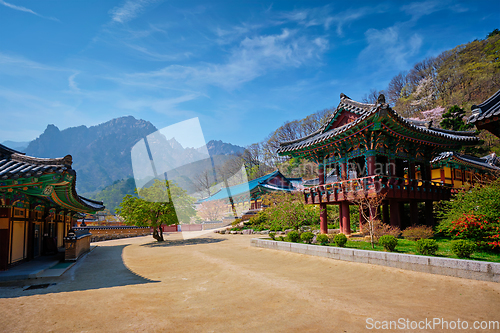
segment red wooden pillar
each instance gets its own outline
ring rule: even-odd
[[[327,210],[326,203],[320,203],[320,229],[321,233],[326,234],[328,233],[327,216]],[[322,186],[325,182],[324,181],[324,166],[321,162],[318,166],[319,170],[318,169],[319,179],[320,191],[324,191],[324,187]]]
[[[375,161],[376,163],[376,157],[374,156],[368,156],[367,159],[367,168],[368,176],[376,175],[375,174],[375,168],[376,166]]]
[[[426,178],[423,180],[426,180],[431,181],[432,179],[432,169],[430,164],[427,164],[425,168],[426,174]]]
[[[441,181],[444,185],[445,181],[445,173],[444,168],[442,168],[441,167],[440,172]]]
[[[351,234],[350,223],[350,219],[349,204],[347,201],[343,201],[341,204],[342,208],[342,213],[341,217],[343,229],[343,233],[346,235],[350,235]]]
[[[400,207],[399,203],[395,200],[391,199],[389,203],[390,213],[390,225],[393,226],[397,227],[401,227],[401,218]]]
[[[344,233],[343,220],[343,207],[342,203],[340,204],[339,205],[339,225],[340,233]]]
[[[318,166],[319,183],[319,185],[323,185],[324,183],[324,165],[321,163],[319,163]]]
[[[410,161],[409,164],[408,175],[408,179],[415,179],[416,172],[415,171],[415,163],[414,161]]]
[[[389,167],[388,165],[389,175],[392,176],[396,176],[396,160],[395,158],[391,158],[389,161]]]
[[[3,207],[5,208],[0,208],[0,218],[2,218],[2,222],[0,222],[0,271],[8,268],[9,259],[10,241],[10,215],[11,208]]]
[[[348,179],[347,170],[347,161],[342,161],[341,164],[341,180],[346,180]]]
[[[321,203],[320,206],[320,229],[321,233],[326,234],[328,233],[327,216],[327,207],[326,203]]]

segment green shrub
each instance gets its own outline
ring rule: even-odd
[[[280,235],[278,238],[279,241],[284,241],[285,240],[283,236]]]
[[[347,242],[347,238],[344,234],[340,233],[336,235],[335,235],[333,239],[334,243],[339,247],[344,247]]]
[[[311,232],[305,232],[300,235],[300,239],[305,243],[310,244],[313,238],[314,238],[314,234]]]
[[[398,241],[394,236],[390,235],[384,235],[379,238],[378,243],[379,245],[383,246],[386,251],[388,251],[393,252],[395,249],[397,245]]]
[[[457,240],[452,242],[451,247],[452,252],[460,258],[468,258],[473,254],[476,249],[476,244],[472,242],[465,240]]]
[[[273,231],[291,229],[297,230],[302,226],[306,225],[319,224],[319,207],[316,205],[306,205],[304,201],[303,194],[299,193],[285,193],[278,191],[267,194],[262,197],[263,203],[264,205],[269,206],[264,210],[267,220],[266,224],[270,227],[268,228]]]
[[[237,225],[241,222],[243,221],[240,219],[235,219],[231,224],[232,226],[236,226]]]
[[[258,226],[265,224],[267,221],[267,216],[266,216],[264,211],[260,211],[258,214],[250,218],[248,222],[247,222],[249,225]]]
[[[292,242],[298,242],[300,238],[300,236],[298,232],[296,231],[290,231],[287,235],[286,237],[287,241]]]
[[[438,245],[436,241],[432,239],[421,239],[416,242],[416,249],[418,253],[425,255],[435,255],[438,249]]]
[[[482,222],[485,220],[491,223],[496,223],[500,217],[500,178],[486,185],[481,185],[477,184],[466,191],[460,191],[454,196],[453,200],[449,200],[441,201],[437,208],[438,210],[438,217],[444,220],[440,224],[438,229],[449,229],[451,223],[458,221],[465,216],[472,214],[481,217]]]
[[[325,234],[318,234],[316,239],[317,243],[320,243],[322,245],[326,245],[328,243],[329,239],[327,235]]]
[[[272,233],[269,233],[270,238],[273,240],[275,240],[275,238],[276,234],[271,232]]]
[[[433,227],[421,225],[414,225],[412,226],[407,228],[402,232],[402,236],[406,239],[416,241],[420,239],[428,239],[433,237],[434,236],[434,232],[432,228]]]

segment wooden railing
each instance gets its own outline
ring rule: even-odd
[[[418,179],[411,179],[396,177],[374,175],[360,178],[345,180],[307,188],[303,190],[305,202],[310,204],[327,203],[333,203],[346,200],[351,201],[362,195],[374,196],[378,193],[385,194],[387,199],[407,199],[430,200],[438,200],[449,199],[452,191],[451,185],[443,184],[442,183]]]

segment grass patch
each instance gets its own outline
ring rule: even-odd
[[[454,255],[451,249],[451,244],[452,240],[445,238],[434,237],[440,247],[436,254],[436,257],[444,257],[448,258],[461,259]],[[394,253],[399,253],[419,255],[416,250],[416,241],[407,240],[405,239],[398,239],[398,243]],[[373,250],[369,241],[356,241],[348,240],[344,248],[348,248],[364,250],[385,251],[383,247],[375,243],[375,247]],[[477,251],[467,260],[487,261],[500,263],[500,253]],[[325,246],[337,246],[333,243],[330,243]],[[321,244],[313,244],[317,246]]]
[[[452,240],[443,238],[437,238],[436,240],[439,246],[439,249],[436,254],[436,257],[443,257],[459,259],[451,250],[451,244]],[[403,239],[398,239],[398,244],[394,252],[399,253],[420,255],[416,251],[416,241],[414,241]],[[470,260],[500,262],[500,253],[484,252],[479,251],[470,256]],[[374,249],[371,248],[371,243],[364,241],[351,241],[349,240],[346,245],[346,248],[351,248],[356,249],[367,250],[384,251],[383,247],[376,244]],[[334,246],[334,244],[327,244],[330,246]]]

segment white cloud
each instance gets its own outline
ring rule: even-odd
[[[137,111],[141,111],[146,109],[150,109],[158,113],[163,114],[170,116],[186,116],[186,112],[190,113],[190,116],[195,116],[195,113],[183,110],[179,110],[178,107],[181,104],[198,98],[202,95],[196,94],[187,94],[176,97],[168,98],[149,98],[123,99],[117,102],[117,107],[124,109],[132,110]]]
[[[77,72],[68,77],[68,84],[70,89],[74,91],[79,92],[80,90],[77,85],[74,79],[79,73]]]
[[[133,19],[139,15],[144,9],[144,7],[157,1],[158,0],[128,0],[121,6],[113,8],[110,12],[112,15],[112,21],[121,23],[125,23]]]
[[[403,6],[399,9],[407,14],[412,16],[412,21],[415,21],[424,16],[429,15],[435,12],[443,10],[449,10],[460,13],[468,11],[468,9],[460,4],[456,3],[450,3],[450,0],[439,1],[437,0],[431,0],[427,1],[419,2],[414,2]]]
[[[48,19],[56,21],[60,21],[57,19],[52,17],[48,17],[41,15],[37,13],[32,10],[25,7],[14,5],[10,3],[8,3],[2,0],[0,0],[0,4],[12,9],[20,11],[25,12],[38,16],[42,18]]]
[[[128,43],[124,43],[125,45],[134,50],[137,51],[143,55],[145,55],[148,60],[157,61],[173,61],[178,60],[185,59],[189,58],[192,54],[191,52],[178,53],[174,54],[164,54],[150,50],[148,48],[138,45]]]
[[[332,14],[333,8],[329,5],[319,8],[303,9],[290,12],[282,13],[281,17],[287,20],[292,21],[305,26],[305,27],[318,26],[323,26],[325,30],[329,30],[331,26],[336,26],[336,31],[338,35],[343,35],[343,30],[344,26],[352,22],[372,14],[384,12],[387,9],[382,5],[378,5],[374,7],[364,7],[353,9],[349,9]]]
[[[259,24],[251,24],[243,23],[243,24],[224,29],[217,27],[214,32],[217,36],[216,42],[221,45],[228,44],[236,41],[243,36],[247,35],[253,31],[263,27],[265,25]]]
[[[7,67],[20,67],[32,69],[52,71],[65,71],[68,69],[54,67],[45,65],[19,56],[13,56],[5,54],[0,52],[0,64],[4,64],[8,65]]]
[[[392,68],[400,70],[408,68],[411,57],[416,55],[420,49],[422,44],[422,38],[419,34],[414,34],[410,36],[401,36],[398,26],[393,26],[388,28],[379,30],[375,29],[370,29],[365,32],[365,35],[368,45],[360,54],[359,58],[366,67],[377,66],[382,66],[386,68]]]
[[[312,62],[317,63],[321,56],[328,47],[328,41],[322,37],[318,37],[311,39],[299,35],[296,30],[283,29],[280,34],[257,36],[252,38],[246,37],[232,50],[227,62],[220,64],[209,63],[196,66],[188,66],[172,65],[157,71],[128,75],[135,80],[159,80],[165,82],[177,81],[195,86],[204,85],[213,85],[222,87],[228,90],[234,89],[245,83],[265,74],[269,71],[282,69],[288,67],[297,67],[310,64]]]

